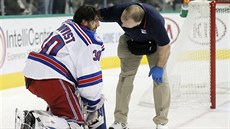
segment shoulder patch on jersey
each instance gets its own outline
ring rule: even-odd
[[[94,34],[94,37],[97,42],[102,42],[101,38],[96,34]]]

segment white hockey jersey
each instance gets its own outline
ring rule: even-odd
[[[55,31],[50,34],[44,41],[41,48],[38,52],[30,52],[28,57],[26,61],[26,65],[23,71],[24,77],[31,78],[36,80],[49,79],[62,79],[76,86],[80,94],[84,101],[86,101],[88,105],[95,105],[99,102],[103,86],[102,83],[102,73],[100,63],[100,61],[104,47],[103,43],[96,33],[79,25],[75,23],[71,20],[67,20]]]

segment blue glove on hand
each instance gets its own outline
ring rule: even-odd
[[[160,84],[164,81],[162,81],[163,71],[164,71],[163,68],[156,66],[155,66],[152,68],[151,69],[149,73],[149,78],[152,74],[152,78],[155,82],[156,83],[159,85]]]

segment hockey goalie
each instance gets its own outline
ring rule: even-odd
[[[39,50],[38,51],[29,53],[23,73],[25,77],[26,88],[33,94],[47,102],[49,110],[45,111],[41,110],[23,111],[16,109],[15,128],[18,129],[81,129],[85,128],[94,129],[106,129],[106,125],[104,107],[104,97],[102,93],[103,86],[102,81],[102,73],[100,63],[100,61],[104,48],[103,42],[95,32],[99,24],[100,14],[93,6],[83,5],[75,12],[73,19],[69,19],[65,21],[43,41]]]

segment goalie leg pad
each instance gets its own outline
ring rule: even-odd
[[[16,116],[15,120],[16,124],[15,125],[15,129],[44,129],[53,128],[70,129],[84,129],[76,123],[71,122],[69,123],[64,119],[53,115],[46,111],[39,110],[27,111],[23,111],[24,113],[21,112],[16,109]]]
[[[21,111],[16,108],[15,113],[15,129],[29,129],[34,128],[35,124],[35,118],[32,113],[33,112],[26,111],[28,110],[22,111]]]

